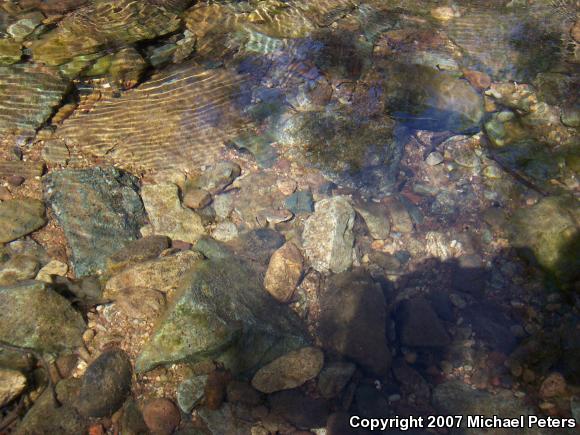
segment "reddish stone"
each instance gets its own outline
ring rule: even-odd
[[[170,435],[180,423],[181,418],[180,413],[176,405],[171,400],[164,398],[160,398],[158,399],[153,399],[146,404],[143,410],[143,417],[147,426],[151,432],[157,435]]]
[[[464,76],[474,88],[481,91],[487,89],[491,86],[491,78],[486,74],[481,72],[470,70],[464,70],[463,73]]]

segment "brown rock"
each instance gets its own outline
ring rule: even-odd
[[[559,373],[555,372],[552,373],[542,382],[539,393],[541,398],[545,399],[565,395],[567,390],[567,384],[565,379],[563,375]]]
[[[463,73],[464,76],[474,88],[480,91],[487,89],[491,86],[491,78],[486,74],[482,72],[470,70],[464,70]]]
[[[201,189],[189,189],[185,194],[183,198],[183,205],[191,209],[200,209],[206,206],[210,203],[212,199],[210,193],[205,190]]]
[[[143,410],[143,417],[147,426],[154,435],[170,435],[179,424],[181,419],[179,411],[177,407],[171,400],[164,398],[161,398],[152,400],[146,404]]]
[[[0,186],[0,201],[4,201],[12,199],[12,196],[10,192],[6,187],[2,186]]]
[[[580,43],[580,19],[577,19],[575,23],[571,30],[571,35],[572,37],[575,41]]]
[[[304,384],[307,381],[316,377],[323,367],[324,359],[324,354],[320,349],[313,347],[307,347],[291,352],[276,359],[259,370],[252,380],[252,386],[259,391],[269,394],[278,391],[292,389]]]
[[[107,267],[110,272],[116,273],[132,265],[143,262],[147,260],[156,258],[166,249],[170,246],[170,240],[167,236],[159,235],[153,235],[129,242],[121,249],[112,255],[107,261]]]
[[[303,258],[301,253],[294,243],[288,242],[276,251],[271,257],[264,281],[264,286],[269,293],[279,302],[286,303],[290,301],[302,274],[303,268]]]
[[[120,292],[116,300],[116,304],[119,310],[125,313],[129,318],[142,319],[155,319],[162,311],[165,307],[165,297],[163,293],[153,290],[142,288],[127,288]]]
[[[231,379],[231,376],[229,372],[219,371],[214,371],[208,375],[204,392],[206,403],[205,402],[207,409],[216,410],[220,408],[226,396],[226,388]]]
[[[238,402],[253,406],[258,406],[261,402],[261,394],[257,391],[247,382],[239,381],[234,380],[227,385],[227,401],[233,403]]]
[[[7,180],[9,184],[16,187],[21,185],[24,183],[25,179],[24,177],[18,175],[9,176]]]

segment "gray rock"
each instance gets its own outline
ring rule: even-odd
[[[435,166],[443,162],[444,160],[443,156],[439,152],[435,151],[435,152],[430,153],[427,157],[425,161],[430,166]]]
[[[72,252],[71,260],[76,276],[89,275],[104,268],[106,259],[120,249],[129,241],[139,238],[139,230],[145,220],[144,208],[138,193],[137,179],[113,167],[97,167],[88,169],[67,169],[53,172],[44,179],[45,197],[54,212],[59,223],[63,229]]]
[[[225,221],[217,224],[212,233],[213,238],[217,240],[222,242],[226,242],[230,241],[234,239],[238,236],[238,230],[235,224],[229,221]]]
[[[142,187],[141,195],[154,233],[168,236],[172,239],[193,243],[205,232],[200,216],[193,211],[182,206],[179,199],[178,188],[175,184],[167,183],[165,184],[147,185]]]
[[[235,163],[225,161],[227,162],[220,162],[212,166],[202,173],[200,177],[193,182],[193,186],[199,189],[203,189],[213,194],[219,193],[236,179],[241,173],[241,167]]]
[[[187,379],[186,379],[179,384],[176,392],[178,405],[182,412],[188,414],[200,403],[204,396],[205,392],[205,387],[207,380],[207,375],[201,375]]]
[[[350,380],[355,371],[356,367],[353,363],[345,362],[334,362],[326,365],[320,373],[318,381],[318,388],[322,396],[326,398],[332,398],[338,396],[342,390]]]
[[[400,339],[403,345],[411,347],[443,347],[450,344],[450,339],[447,332],[438,316],[427,300],[420,298],[414,298],[416,299],[406,300],[401,303],[397,311],[397,316]]]
[[[346,197],[338,196],[328,199],[324,199],[316,204],[316,211],[305,223],[303,235],[303,245],[307,256],[314,268],[321,272],[331,271],[337,273],[347,270],[352,264],[354,235],[352,230],[355,218],[355,212]]]
[[[27,385],[26,377],[18,371],[9,369],[0,368],[0,407],[3,407],[19,396]]]
[[[11,258],[0,267],[0,286],[4,286],[14,284],[19,281],[30,279],[34,279],[40,267],[39,261],[35,258],[27,255],[17,254]]]
[[[85,329],[85,324],[81,315],[73,309],[68,301],[43,283],[35,281],[28,281],[9,287],[0,287],[0,310],[3,314],[0,318],[0,340],[16,346],[32,348],[44,352],[58,352],[64,350],[73,349],[82,344],[81,336]]]
[[[289,351],[303,346],[306,341],[303,329],[297,317],[286,307],[275,302],[259,284],[259,279],[247,267],[230,257],[220,259],[203,261],[196,264],[177,290],[166,313],[159,321],[149,341],[144,347],[136,362],[137,372],[143,372],[162,364],[184,361],[194,362],[209,358],[220,359],[226,366],[234,371],[244,371],[266,363]]]
[[[233,210],[234,209],[233,194],[228,192],[226,192],[215,196],[212,205],[212,206],[218,219],[227,219]]]
[[[412,232],[414,228],[413,221],[409,212],[407,208],[404,203],[398,200],[392,200],[388,202],[388,209],[390,214],[392,226],[392,230],[398,232],[404,233],[408,233]]]
[[[297,427],[302,429],[306,429],[324,427],[329,413],[329,403],[324,399],[314,399],[306,396],[298,390],[288,390],[276,393],[269,396],[269,401],[272,413],[281,417]]]
[[[165,249],[169,248],[171,240],[165,236],[158,235],[156,236],[149,236],[144,238],[129,242],[122,248],[107,259],[107,268],[109,272],[116,272],[135,264],[158,257]]]
[[[289,196],[284,202],[284,206],[294,214],[306,213],[310,213],[314,211],[314,203],[312,193],[309,191],[298,191]]]
[[[75,406],[82,415],[89,417],[105,417],[110,416],[122,406],[131,389],[132,366],[128,355],[120,349],[114,349],[103,352],[95,361],[91,363],[82,377],[79,394]]]
[[[302,385],[307,381],[317,376],[323,366],[324,360],[324,353],[317,348],[313,347],[306,347],[289,353],[278,358],[270,363],[259,369],[252,380],[252,386],[259,391],[269,394],[277,391],[296,388]]]
[[[371,202],[356,201],[354,205],[355,210],[362,216],[366,224],[370,234],[374,239],[383,240],[389,237],[391,227],[389,214],[387,208],[383,205]]]
[[[46,224],[45,209],[43,203],[38,200],[29,198],[9,200],[0,203],[0,243],[6,243],[19,238],[36,230]]]
[[[372,281],[370,277],[361,271],[353,271],[331,277],[320,297],[320,316],[317,333],[325,349],[341,354],[351,359],[364,368],[381,376],[388,372],[391,362],[391,355],[387,345],[386,328],[386,309],[384,297],[380,286]]]
[[[42,22],[44,15],[40,12],[36,11],[25,14],[19,16],[17,21],[8,26],[7,31],[14,40],[20,41],[22,40],[32,33]]]
[[[229,403],[225,403],[219,410],[210,410],[206,408],[199,409],[199,415],[206,423],[211,435],[220,435],[224,434],[233,435],[251,435],[251,424],[244,419],[238,418],[236,414],[237,408]]]

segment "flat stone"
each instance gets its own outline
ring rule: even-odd
[[[166,306],[166,302],[164,294],[158,291],[144,288],[125,288],[117,294],[115,301],[116,306],[119,311],[124,313],[129,319],[141,319],[150,321],[154,320],[162,313]]]
[[[210,203],[212,199],[210,193],[203,189],[188,189],[183,198],[183,204],[187,207],[191,209],[198,209],[202,208],[206,206]]]
[[[0,310],[3,314],[0,318],[0,340],[16,346],[32,348],[44,352],[55,352],[74,349],[82,344],[81,336],[85,329],[85,323],[80,313],[73,309],[68,301],[43,283],[36,281],[28,281],[9,287],[0,287]]]
[[[320,339],[324,348],[345,356],[371,372],[380,375],[386,374],[390,368],[391,356],[387,343],[386,327],[387,317],[384,295],[379,285],[373,282],[370,276],[361,271],[353,271],[334,276],[330,278],[320,296],[320,317],[317,329],[317,335]]]
[[[314,205],[313,196],[310,191],[299,191],[290,195],[284,202],[284,206],[294,214],[308,213],[312,213],[314,210]]]
[[[2,368],[0,368],[0,407],[3,407],[19,396],[27,385],[26,377],[21,373],[19,371]]]
[[[427,300],[419,298],[403,301],[398,309],[397,314],[400,338],[403,345],[411,347],[443,347],[450,344],[450,339],[448,334],[441,321]]]
[[[303,234],[303,243],[306,254],[312,265],[317,271],[324,272],[331,271],[337,273],[347,270],[352,264],[354,236],[352,230],[355,218],[355,212],[346,197],[338,196],[329,199],[325,199],[317,203],[315,212],[305,223]]]
[[[0,178],[4,178],[7,179],[11,177],[19,176],[27,179],[41,176],[45,167],[42,162],[38,162],[15,160],[8,160],[0,162]]]
[[[160,234],[165,235],[174,240],[181,240],[189,243],[193,243],[201,237],[205,232],[201,219],[196,213],[189,209],[182,206],[179,199],[178,188],[175,184],[166,183],[168,184],[146,185],[142,187],[141,195],[148,215],[155,234]]]
[[[294,351],[282,356],[263,367],[256,373],[252,380],[252,386],[259,391],[269,394],[278,391],[296,388],[302,385],[307,381],[317,376],[323,366],[324,360],[324,353],[317,348],[313,347],[307,347],[299,350]]]
[[[280,416],[298,428],[305,429],[320,427],[324,427],[330,410],[328,402],[324,399],[316,399],[306,396],[298,390],[288,390],[275,393],[268,397],[272,413]]]
[[[0,243],[6,243],[12,241],[30,233],[38,229],[46,224],[45,209],[44,204],[39,200],[28,198],[23,199],[17,199],[4,201],[0,205]]]
[[[276,251],[275,251],[270,260],[269,265],[264,280],[264,287],[275,299],[282,303],[288,303],[292,297],[302,275],[303,269],[303,258],[301,253],[294,243],[288,242]]]
[[[104,352],[93,362],[87,368],[81,380],[80,391],[75,406],[82,415],[89,417],[109,417],[122,406],[131,389],[132,366],[128,355],[120,349],[112,349]]]
[[[107,283],[104,290],[104,297],[113,299],[126,288],[139,288],[159,291],[165,293],[170,293],[178,287],[182,279],[187,273],[201,258],[200,254],[193,251],[183,251],[172,255],[136,264],[125,269],[111,278]]]
[[[67,169],[52,172],[44,179],[45,196],[64,232],[72,252],[71,260],[74,272],[78,277],[92,274],[105,268],[107,258],[123,247],[127,242],[139,238],[139,228],[144,224],[145,216],[143,205],[139,197],[137,179],[132,176],[113,167],[97,167],[88,169]]]
[[[44,161],[50,164],[54,164],[65,165],[68,161],[70,157],[70,152],[64,140],[58,139],[49,139],[44,142],[44,146],[41,153],[41,156]]]
[[[171,241],[167,236],[157,235],[155,236],[150,236],[128,242],[123,248],[116,252],[107,259],[107,271],[115,273],[130,266],[149,260],[157,258],[164,250],[170,247]]]
[[[295,314],[288,308],[275,302],[259,284],[255,273],[231,257],[227,256],[221,259],[197,262],[175,293],[167,311],[157,324],[148,343],[146,343],[136,361],[137,372],[143,372],[162,364],[186,361],[195,362],[211,358],[221,360],[225,367],[235,372],[249,370],[267,363],[287,352],[302,347],[306,344],[303,327]]]

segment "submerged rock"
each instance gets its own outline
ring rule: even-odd
[[[160,319],[150,339],[137,359],[136,368],[140,373],[162,364],[185,361],[194,362],[208,358],[221,359],[226,366],[236,371],[244,371],[267,362],[307,342],[299,319],[287,307],[279,305],[259,286],[256,275],[234,259],[227,258],[202,261],[195,265],[176,292],[166,314]]]
[[[0,205],[0,243],[6,243],[14,240],[32,232],[46,224],[45,209],[44,204],[39,200],[28,198],[4,201]]]
[[[97,167],[88,169],[67,169],[50,173],[44,180],[45,196],[64,232],[72,252],[72,262],[75,273],[78,277],[88,275],[105,268],[107,258],[120,249],[129,241],[139,238],[139,229],[144,224],[145,216],[143,205],[138,194],[138,187],[136,178],[113,167]]]
[[[420,298],[403,301],[397,312],[400,339],[403,345],[411,347],[443,347],[450,344],[450,339],[447,332],[438,316],[427,300]]]
[[[0,318],[0,340],[16,346],[35,349],[43,352],[54,353],[64,350],[74,349],[82,344],[81,336],[85,329],[85,323],[80,313],[74,310],[66,299],[51,289],[44,283],[33,281],[28,281],[9,287],[0,287],[0,310],[3,314]]]
[[[355,218],[355,211],[345,197],[338,196],[318,202],[315,207],[315,213],[306,221],[303,234],[304,246],[306,255],[315,269],[321,272],[331,271],[337,273],[347,270],[352,264],[354,236],[352,230]]]
[[[0,368],[0,407],[3,407],[19,396],[27,385],[26,377],[18,371],[4,368]]]
[[[289,302],[302,275],[303,269],[303,260],[301,252],[292,242],[288,242],[274,253],[270,259],[269,265],[264,280],[264,287],[275,299],[283,303]]]

